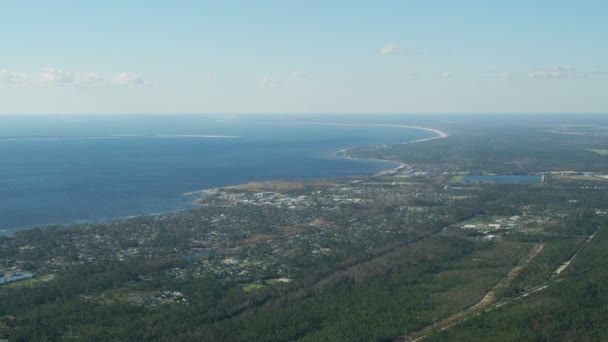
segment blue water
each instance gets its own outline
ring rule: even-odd
[[[539,183],[543,181],[543,176],[539,175],[479,175],[477,176],[468,176],[464,177],[464,182],[501,182],[505,183],[509,182],[514,183],[514,182],[533,183]]]
[[[247,117],[239,119],[203,116],[0,116],[0,229],[11,229],[39,225],[91,222],[135,215],[173,211],[188,208],[191,200],[184,192],[261,180],[302,179],[370,174],[394,166],[389,162],[332,158],[331,153],[344,148],[396,143],[429,137],[433,134],[422,130],[388,127],[352,126],[332,126],[302,123],[303,118],[265,120]],[[228,138],[188,137],[184,135],[224,135]],[[218,123],[218,119],[229,119]]]

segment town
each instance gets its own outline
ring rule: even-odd
[[[347,332],[374,339],[378,336],[402,337],[405,328],[409,333],[403,339],[426,336],[441,327],[455,327],[442,334],[459,332],[457,323],[498,306],[514,308],[526,298],[541,298],[568,281],[570,275],[597,266],[582,263],[602,239],[607,212],[608,181],[599,161],[590,170],[585,163],[565,165],[541,158],[525,159],[530,172],[501,172],[505,165],[522,165],[510,161],[489,163],[476,161],[477,152],[461,155],[457,164],[428,156],[431,150],[455,148],[444,144],[449,138],[415,144],[342,151],[350,156],[381,157],[402,163],[398,167],[373,175],[328,179],[259,182],[198,191],[184,195],[197,207],[191,210],[101,223],[19,230],[11,237],[0,237],[0,337],[29,336],[31,330],[19,330],[21,325],[32,327],[31,320],[43,316],[61,326],[68,316],[52,314],[59,305],[66,314],[84,306],[105,316],[113,311],[137,338],[140,319],[126,313],[136,310],[144,320],[158,316],[165,320],[176,320],[183,315],[199,315],[200,325],[190,329],[210,340],[238,340],[250,333],[260,337],[271,325],[298,326],[297,321],[313,324],[315,318],[305,315],[318,310],[336,315],[322,316],[323,321],[349,325],[349,329],[340,329],[339,339],[348,339]],[[383,327],[382,321],[392,325],[366,332],[347,322],[339,323],[340,317],[349,317],[354,312],[366,312],[374,326]],[[93,338],[98,332],[83,322],[76,333]],[[165,326],[163,331],[151,328],[154,334],[178,334]],[[586,157],[604,158],[583,149],[575,150]],[[34,317],[24,314],[38,305],[44,303]]]

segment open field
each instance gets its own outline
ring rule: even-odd
[[[464,181],[465,176],[453,176],[450,180],[451,183],[456,183],[454,184],[461,183]]]
[[[608,155],[608,149],[587,149],[587,151],[589,151],[593,152],[602,156],[604,156]]]
[[[257,284],[257,283],[255,284],[247,284],[242,286],[243,291],[248,292],[250,292],[262,289],[266,287],[268,285],[261,284]]]

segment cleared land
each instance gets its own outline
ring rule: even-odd
[[[545,244],[535,244],[528,254],[499,281],[478,303],[462,311],[456,313],[440,321],[426,327],[408,336],[404,336],[399,340],[404,341],[415,341],[420,340],[437,330],[444,330],[457,323],[468,315],[476,313],[494,303],[497,298],[497,291],[508,286],[511,282],[522,270],[526,268],[531,261],[543,250]]]
[[[464,181],[464,177],[466,176],[453,176],[450,180],[451,183],[462,183]]]
[[[608,155],[608,149],[587,149],[587,151],[590,151],[603,156]]]

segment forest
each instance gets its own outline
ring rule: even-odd
[[[608,278],[604,272],[608,248],[608,184],[601,176],[608,166],[605,156],[585,150],[603,147],[603,136],[576,135],[566,141],[562,131],[535,124],[507,131],[485,124],[466,132],[452,124],[449,137],[424,143],[355,150],[346,153],[398,160],[411,164],[405,173],[319,181],[302,181],[273,188],[272,184],[213,190],[199,200],[197,209],[164,215],[145,216],[99,224],[58,226],[21,230],[9,237],[0,237],[0,272],[27,271],[37,275],[34,279],[0,286],[0,338],[12,341],[157,341],[287,341],[361,341],[412,340],[423,336],[431,340],[606,340],[606,310]],[[525,174],[562,170],[581,171],[575,175],[547,173],[543,183],[472,183],[451,181],[454,175],[488,173]]]

